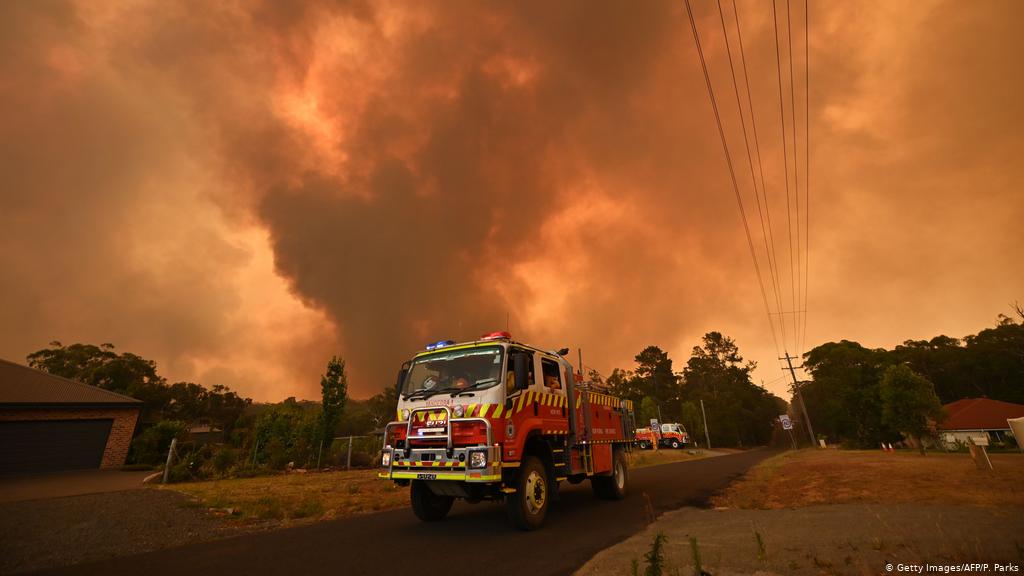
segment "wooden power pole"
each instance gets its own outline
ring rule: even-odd
[[[791,356],[786,352],[785,356],[779,360],[786,360],[790,374],[793,380],[794,394],[799,402],[806,426],[810,437],[811,446],[817,446],[816,438],[813,429],[800,389],[800,385],[797,379],[794,366],[792,364],[791,360],[795,358]]]

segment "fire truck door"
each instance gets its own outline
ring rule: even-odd
[[[553,359],[541,356],[542,393],[538,412],[543,421],[544,429],[562,432],[568,432],[566,397],[566,384],[563,378],[559,363]]]

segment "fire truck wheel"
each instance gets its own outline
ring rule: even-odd
[[[410,490],[412,507],[415,514],[421,521],[428,522],[438,521],[444,519],[449,512],[454,502],[454,497],[448,496],[441,496],[433,493],[424,481],[413,481]]]
[[[516,492],[506,496],[506,506],[509,517],[513,525],[522,530],[533,530],[542,526],[548,508],[549,496],[549,488],[546,469],[540,460],[532,456],[526,458],[521,465],[516,483]]]
[[[651,447],[650,443],[646,441],[641,441],[639,444],[639,448],[645,450],[650,449]]]
[[[673,439],[670,444],[673,449],[677,449],[680,447],[680,443],[677,439]]]
[[[628,478],[628,468],[625,453],[621,450],[616,450],[613,455],[612,473],[607,476],[594,476],[591,480],[592,487],[595,493],[599,498],[611,500],[619,500],[625,498]]]

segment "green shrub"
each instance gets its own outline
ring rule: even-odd
[[[271,496],[266,496],[261,498],[255,503],[254,514],[257,517],[263,519],[283,519],[285,515],[283,506],[280,500]]]
[[[320,425],[319,414],[305,410],[299,406],[287,403],[270,407],[260,414],[255,423],[256,462],[278,470],[285,468],[289,462],[294,462],[297,467],[305,467],[315,465],[320,434]]]
[[[303,500],[292,510],[291,517],[295,518],[318,517],[322,515],[325,510],[325,506],[322,501],[314,497],[308,497]]]
[[[149,464],[153,465],[163,463],[166,459],[172,439],[176,438],[180,441],[184,439],[188,427],[185,422],[173,420],[164,420],[146,429],[132,441],[130,452],[130,461],[135,464]]]
[[[212,466],[215,473],[220,476],[226,476],[236,464],[238,460],[237,453],[235,450],[228,447],[222,447],[217,450],[212,459]]]

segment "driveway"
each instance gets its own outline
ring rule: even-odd
[[[68,496],[129,490],[143,487],[142,480],[153,472],[132,472],[97,470],[86,470],[54,473],[11,476],[0,476],[0,503],[56,498]]]

